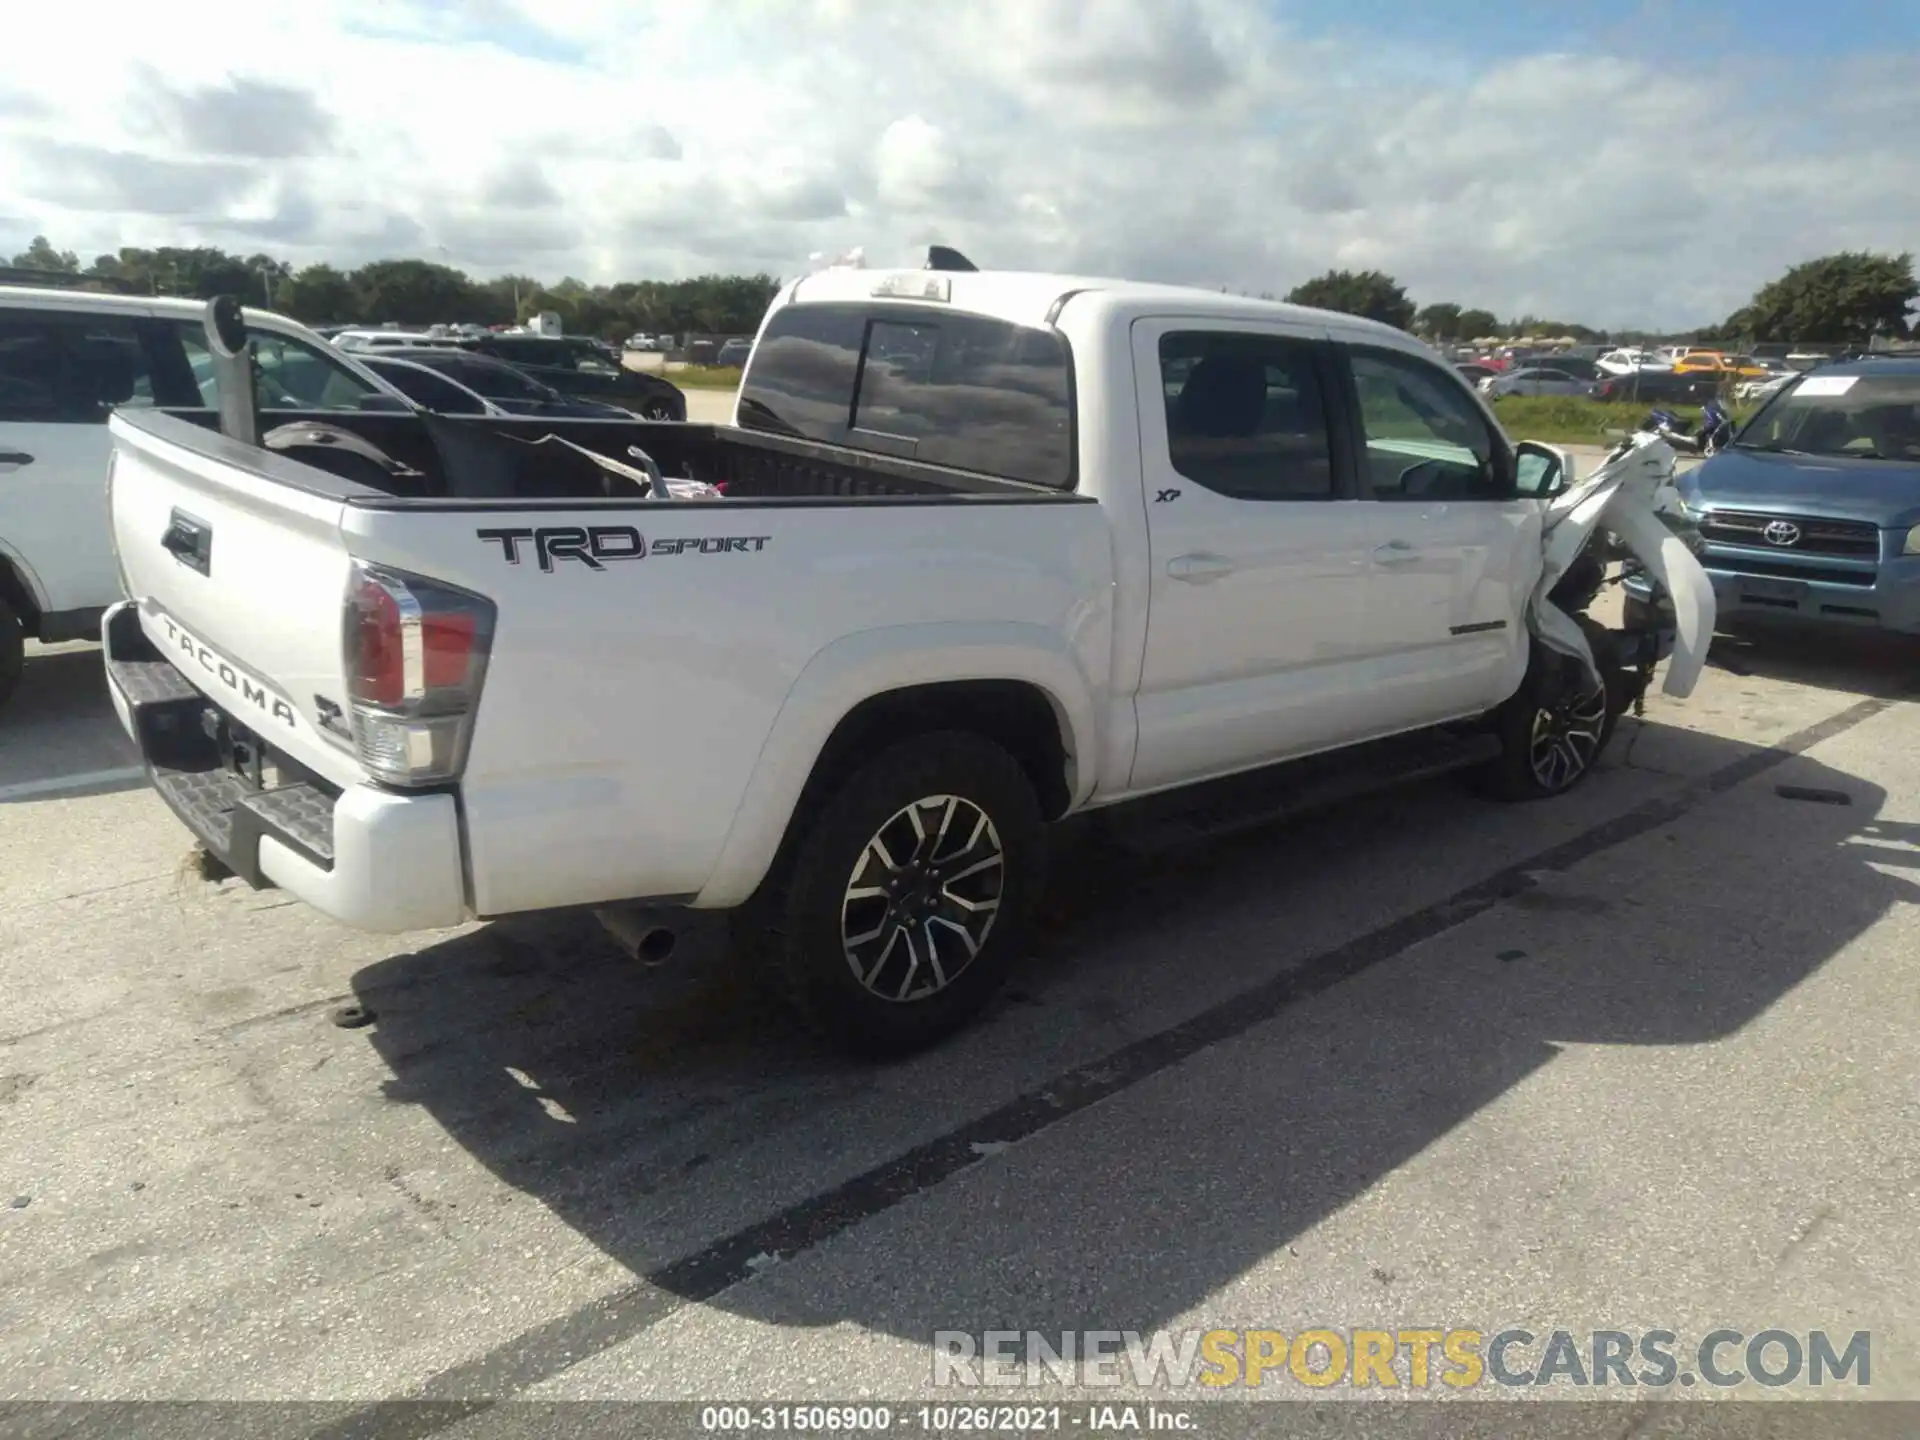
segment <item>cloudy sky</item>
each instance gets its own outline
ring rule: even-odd
[[[93,0],[72,18],[47,5],[9,27],[9,63],[0,67],[0,252],[11,254],[41,231],[85,257],[126,244],[208,243],[306,262],[414,255],[471,269],[601,281],[746,269],[793,275],[811,252],[863,245],[871,262],[913,263],[938,239],[991,266],[1091,272],[1279,293],[1329,266],[1388,269],[1423,303],[1440,299],[1600,324],[1678,326],[1721,317],[1789,263],[1841,248],[1920,249],[1920,3],[1907,0],[1147,0],[218,0]]]

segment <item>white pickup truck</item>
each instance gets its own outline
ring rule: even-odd
[[[1510,798],[1554,794],[1580,781],[1665,652],[1669,693],[1687,694],[1703,661],[1714,608],[1703,571],[1653,511],[1674,455],[1647,439],[1577,485],[1561,452],[1510,441],[1460,376],[1408,335],[1347,316],[1181,288],[1035,274],[837,268],[786,285],[757,335],[732,426],[333,414],[249,441],[247,422],[124,411],[112,420],[111,528],[128,596],[103,622],[110,690],[163,795],[212,855],[253,885],[278,885],[355,927],[401,932],[554,907],[593,907],[608,917],[733,909],[767,945],[805,1015],[847,1050],[893,1054],[931,1042],[978,1012],[1020,958],[1054,820],[1092,809],[1226,826],[1414,776],[1470,766]],[[1602,585],[1596,535],[1620,536],[1673,597],[1666,640],[1604,631],[1580,613]],[[708,488],[700,499],[646,477],[647,461]]]

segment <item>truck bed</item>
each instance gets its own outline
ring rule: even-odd
[[[315,490],[357,504],[481,502],[636,499],[591,462],[562,446],[538,443],[552,435],[633,466],[630,445],[651,454],[667,476],[724,485],[728,500],[795,501],[984,497],[996,496],[1035,501],[1074,499],[1069,492],[811,441],[724,425],[527,417],[425,417],[377,412],[330,412],[263,414],[263,432],[298,421],[313,421],[350,431],[420,473],[417,479],[375,488],[315,473]],[[158,412],[217,431],[217,411]],[[164,436],[167,425],[146,419],[157,412],[130,411],[123,418]]]

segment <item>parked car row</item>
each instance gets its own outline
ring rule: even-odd
[[[1571,367],[1558,365],[1534,365],[1486,376],[1477,383],[1481,392],[1491,398],[1508,395],[1525,396],[1542,396],[1546,395],[1592,397],[1600,382],[1593,376],[1581,374]]]
[[[541,384],[571,397],[590,399],[621,407],[645,419],[681,421],[687,417],[684,392],[660,376],[627,369],[616,351],[600,341],[579,337],[497,333],[464,342],[462,349],[510,365]]]
[[[363,357],[366,367],[426,409],[441,414],[537,414],[551,417],[631,419],[631,412],[609,404],[569,397],[507,363],[482,355],[427,348],[391,350]]]
[[[477,355],[520,371],[539,388],[565,396],[594,401],[649,420],[685,420],[685,394],[661,376],[626,369],[619,349],[595,338],[509,331],[505,332],[451,333],[443,326],[440,334],[394,330],[348,330],[333,337],[335,346],[364,357],[377,354],[403,356],[416,361],[429,354]],[[498,388],[507,384],[497,370],[479,369],[470,372]],[[494,398],[490,389],[472,387],[481,397]],[[432,388],[429,382],[412,381],[416,388]],[[525,400],[528,393],[517,389],[513,398]]]
[[[1684,372],[1670,369],[1643,371],[1625,375],[1608,376],[1595,387],[1592,398],[1606,402],[1656,405],[1701,404],[1719,394],[1723,381],[1718,374],[1707,372]]]
[[[1563,372],[1567,377],[1599,383],[1614,378],[1637,378],[1652,375],[1685,375],[1708,378],[1718,385],[1735,387],[1739,399],[1756,398],[1763,388],[1820,364],[1829,363],[1830,356],[1794,354],[1782,359],[1706,348],[1679,346],[1648,347],[1625,346],[1603,351],[1599,345],[1577,349],[1548,350],[1505,347],[1490,351],[1457,348],[1450,359],[1477,386],[1492,377],[1542,369]],[[1563,390],[1529,390],[1510,392],[1502,389],[1492,393],[1577,393]]]
[[[1456,362],[1456,367],[1489,399],[1504,396],[1573,396],[1609,402],[1660,404],[1699,404],[1731,388],[1734,398],[1747,403],[1771,397],[1802,373],[1781,362],[1713,352],[1692,352],[1672,362],[1657,361],[1634,368],[1621,367],[1649,352],[1620,350],[1590,361],[1576,356],[1556,356],[1501,370],[1479,362]]]

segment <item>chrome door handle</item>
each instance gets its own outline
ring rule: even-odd
[[[1167,573],[1173,578],[1193,583],[1207,583],[1229,574],[1234,567],[1231,562],[1223,557],[1204,554],[1195,554],[1178,557],[1168,562]]]
[[[1410,563],[1419,559],[1419,551],[1412,543],[1402,540],[1394,540],[1373,548],[1372,554],[1376,562],[1383,565],[1393,565]]]

